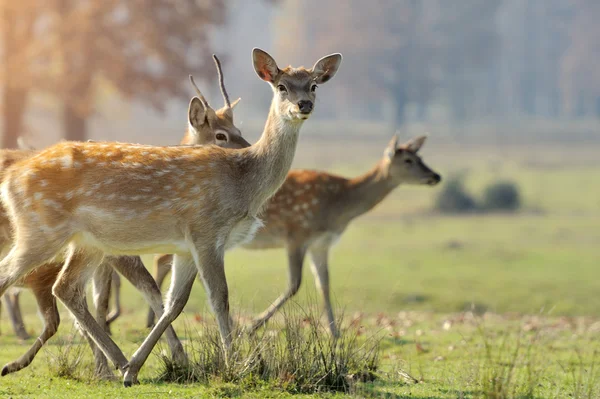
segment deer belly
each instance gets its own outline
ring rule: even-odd
[[[105,236],[97,236],[88,232],[77,234],[73,240],[77,246],[82,248],[89,247],[98,249],[107,254],[114,255],[140,255],[162,253],[177,254],[190,253],[189,245],[183,240],[121,240],[116,237],[112,238]]]
[[[263,226],[262,220],[256,217],[248,217],[237,223],[231,231],[226,241],[225,245],[225,249],[230,249],[251,241],[256,234],[259,229]]]

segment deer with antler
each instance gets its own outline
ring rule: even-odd
[[[322,172],[306,170],[295,170],[290,172],[281,188],[268,202],[263,215],[264,227],[258,230],[252,241],[242,246],[249,249],[286,248],[288,252],[288,265],[289,287],[268,308],[257,317],[251,329],[255,330],[271,318],[276,311],[295,295],[300,287],[305,254],[310,253],[312,260],[312,271],[323,300],[330,330],[334,336],[338,333],[330,298],[330,289],[328,265],[330,248],[341,236],[351,221],[375,207],[394,189],[402,184],[436,185],[441,179],[440,175],[430,169],[417,154],[427,136],[421,136],[400,145],[395,135],[386,148],[382,159],[367,173],[352,179],[348,179]],[[171,268],[172,255],[155,256],[155,277],[160,287]],[[152,325],[155,319],[151,308],[148,314],[148,326]]]
[[[250,146],[233,123],[232,105],[225,89],[220,64],[217,57],[213,56],[216,64],[222,93],[225,100],[225,106],[217,111],[212,109],[192,79],[192,84],[199,96],[192,99],[189,109],[187,136],[196,138],[198,144],[213,144],[228,148],[244,148]],[[108,296],[111,278],[119,282],[118,274],[113,270],[118,270],[137,288],[142,292],[148,301],[157,312],[162,313],[162,303],[160,291],[139,257],[135,256],[106,257],[102,267],[98,268],[94,275],[94,299],[97,309],[96,318],[100,326],[108,328],[110,319],[107,320]],[[52,293],[52,284],[56,279],[62,267],[62,263],[51,262],[37,269],[18,281],[15,285],[29,288],[33,291],[45,323],[43,332],[26,354],[17,360],[4,366],[2,375],[17,371],[29,365],[39,350],[47,340],[55,334],[60,321],[54,297]],[[5,150],[0,152],[2,171],[18,161],[30,158],[38,153],[32,150]],[[108,367],[103,353],[95,350],[96,364],[96,374],[102,377],[111,377],[112,373]],[[173,355],[180,359],[184,358],[183,349],[170,327],[167,334]],[[8,221],[4,212],[0,209],[0,230],[8,231]],[[204,108],[206,118],[200,119],[195,117],[198,108]],[[5,240],[2,244],[7,244],[11,238],[7,233],[0,237]],[[13,304],[12,312],[20,316],[20,309]],[[11,301],[6,301],[7,308],[11,309]],[[120,308],[117,288],[117,309]],[[15,328],[25,329],[22,325],[16,325]]]
[[[66,261],[53,287],[53,294],[63,302],[94,341],[124,375],[124,383],[127,387],[136,381],[139,370],[162,334],[183,309],[197,274],[201,277],[217,320],[224,350],[228,354],[231,342],[228,291],[224,268],[224,250],[249,241],[262,224],[258,216],[263,206],[282,184],[292,163],[301,126],[313,112],[317,85],[329,81],[335,74],[341,62],[341,55],[335,54],[322,58],[310,69],[289,67],[280,69],[274,59],[263,50],[253,49],[253,62],[256,73],[273,87],[273,99],[262,136],[256,144],[244,149],[225,149],[215,146],[200,147],[196,146],[157,147],[115,143],[88,143],[66,142],[55,145],[9,168],[0,188],[2,198],[14,227],[14,247],[0,263],[0,294],[25,275],[66,250]],[[173,274],[164,313],[128,363],[119,348],[96,322],[79,299],[86,281],[106,255],[164,253],[174,253]],[[190,109],[191,120],[204,120],[206,116],[203,106]]]

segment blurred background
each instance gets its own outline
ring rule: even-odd
[[[193,73],[212,106],[222,105],[211,53],[221,56],[230,97],[243,97],[235,111],[237,124],[251,142],[258,138],[267,113],[272,91],[253,72],[250,54],[253,47],[265,48],[281,65],[310,66],[320,57],[333,52],[343,52],[344,63],[333,81],[319,89],[315,115],[303,126],[295,166],[321,169],[351,177],[367,171],[379,158],[391,135],[397,131],[402,140],[429,131],[429,140],[422,151],[426,163],[445,177],[441,187],[400,187],[375,210],[353,224],[334,251],[331,262],[334,298],[349,309],[396,311],[409,308],[456,312],[474,305],[482,310],[530,312],[546,311],[561,314],[600,314],[599,250],[600,226],[600,70],[595,66],[600,58],[600,2],[592,0],[371,0],[253,0],[0,0],[0,73],[2,146],[13,148],[19,135],[39,149],[63,138],[129,141],[153,144],[177,144],[187,126],[187,105],[193,93],[187,75]],[[229,255],[228,270],[237,307],[259,310],[271,302],[287,284],[285,251],[253,252],[238,250]],[[189,306],[199,309],[205,305],[200,285]],[[247,281],[261,281],[261,290]]]

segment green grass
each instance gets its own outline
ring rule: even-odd
[[[330,263],[333,298],[349,319],[359,312],[364,315],[358,324],[364,325],[364,334],[383,333],[382,372],[379,382],[359,386],[357,396],[432,398],[476,397],[503,384],[512,396],[529,397],[525,389],[533,384],[535,398],[598,397],[599,378],[596,351],[600,350],[600,249],[600,160],[590,148],[438,148],[424,149],[424,160],[443,175],[467,169],[467,188],[478,197],[487,183],[500,179],[514,180],[522,190],[524,209],[518,213],[463,216],[444,216],[429,212],[438,189],[422,187],[401,187],[370,214],[354,222],[333,250]],[[238,386],[222,383],[181,385],[154,382],[160,371],[156,355],[142,370],[142,385],[124,391],[118,382],[90,382],[89,374],[78,380],[58,379],[51,370],[51,354],[61,341],[55,337],[29,368],[0,380],[0,397],[224,397],[285,397],[289,395],[269,386],[253,391],[242,391]],[[227,255],[226,260],[233,312],[246,317],[264,309],[287,285],[286,257],[283,250],[261,251],[236,250]],[[125,283],[124,315],[114,325],[115,339],[129,357],[144,337],[145,301]],[[177,328],[212,320],[201,285],[197,283]],[[0,322],[0,364],[15,358],[26,349],[12,334],[5,316]],[[330,170],[349,176],[366,170],[378,158],[381,149],[374,145],[365,147],[367,155],[351,166],[332,160]],[[33,300],[26,292],[22,300],[30,333],[41,331]],[[307,266],[303,286],[297,300],[302,306],[318,297]],[[423,382],[416,384],[405,382],[396,371],[400,368]],[[71,332],[70,321],[63,311],[62,341]],[[473,305],[476,312],[487,311],[486,315],[473,318],[468,312]],[[306,167],[308,162],[300,156],[298,164]],[[92,370],[88,356],[83,361]]]

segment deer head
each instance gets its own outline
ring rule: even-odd
[[[342,56],[338,53],[326,56],[317,61],[311,69],[286,67],[282,70],[278,67],[274,59],[265,51],[255,48],[253,52],[253,62],[255,71],[260,78],[270,84],[275,93],[273,105],[281,116],[290,120],[304,120],[308,119],[313,110],[317,85],[329,81],[336,73],[342,61]]]
[[[243,138],[240,130],[234,125],[233,116],[233,109],[240,100],[239,98],[231,103],[224,84],[223,75],[220,62],[216,55],[213,55],[219,78],[219,84],[225,103],[223,107],[217,110],[213,109],[196,85],[192,76],[190,74],[190,81],[197,94],[190,102],[188,109],[188,131],[180,144],[215,144],[221,147],[228,148],[245,148],[251,145]]]
[[[401,145],[398,145],[398,138],[395,134],[384,152],[384,162],[387,166],[390,178],[399,183],[414,184],[437,185],[441,180],[441,176],[429,168],[423,161],[421,157],[417,154],[420,149],[426,140],[427,136],[423,135],[412,139]]]

